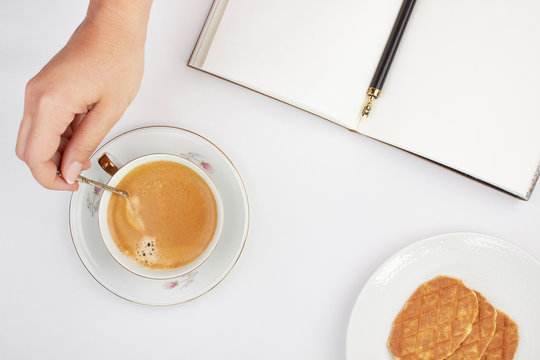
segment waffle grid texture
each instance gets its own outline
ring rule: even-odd
[[[409,299],[404,307],[396,318],[388,344],[396,360],[444,360],[455,351],[472,330],[472,325],[478,313],[478,301],[475,293],[464,285],[460,280],[444,276],[440,276],[421,285]]]
[[[484,354],[480,360],[511,360],[513,359],[518,346],[519,339],[518,328],[517,324],[509,317],[504,313],[498,310],[497,311],[497,317],[495,333]]]
[[[483,295],[476,291],[475,291],[478,301],[479,312],[473,323],[471,332],[454,353],[449,356],[446,360],[480,360],[493,337],[495,333],[497,311],[487,300]]]

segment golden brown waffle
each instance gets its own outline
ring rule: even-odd
[[[495,335],[489,344],[486,351],[481,359],[484,360],[512,360],[517,349],[519,340],[518,328],[517,324],[504,313],[498,310],[497,311],[497,315]]]
[[[495,308],[491,305],[483,295],[476,291],[475,291],[478,301],[479,312],[472,326],[472,331],[465,339],[453,354],[446,358],[448,360],[480,360],[493,337],[495,333],[497,312]]]
[[[475,293],[466,287],[460,280],[443,276],[440,276],[423,284],[414,292],[398,315],[394,322],[388,345],[395,359],[400,360],[442,360],[454,352],[471,331],[473,322],[478,314],[478,302]]]

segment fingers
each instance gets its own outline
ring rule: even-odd
[[[25,94],[25,100],[23,118],[19,129],[17,141],[16,146],[16,154],[19,158],[19,159],[23,160],[26,144],[27,137],[31,127],[31,118],[29,114],[29,102],[31,97],[30,90],[31,86],[29,81],[26,87]]]
[[[69,100],[69,94],[59,95],[63,93],[49,91],[42,81],[36,77],[29,82],[26,88],[24,114],[19,131],[16,148],[16,155],[27,163],[33,175],[39,183],[47,189],[64,190],[74,190],[78,189],[78,184],[69,184],[63,179],[57,175],[57,170],[60,166],[63,153],[75,131],[84,118],[88,107],[76,105],[73,99]],[[90,163],[88,159],[81,161],[81,170],[90,168]]]
[[[49,160],[38,164],[31,168],[32,174],[41,185],[47,189],[56,190],[76,191],[78,188],[78,183],[70,184],[66,183],[62,178],[57,175],[57,166],[52,158]]]
[[[70,133],[69,136],[70,138],[73,134],[73,133],[78,127],[86,115],[87,113],[86,111],[85,113],[77,114],[74,119],[69,128],[68,129]]]
[[[15,153],[19,159],[23,160],[24,162],[24,150],[26,146],[26,140],[28,137],[28,133],[30,130],[30,121],[31,121],[29,117],[23,117],[22,122],[21,120],[21,125],[19,128],[19,133],[17,136],[17,143],[15,146]]]
[[[57,168],[55,162],[59,161],[58,155],[54,155],[63,147],[66,140],[62,140],[61,136],[73,119],[74,114],[61,106],[62,102],[55,99],[50,96],[31,94],[27,90],[27,98],[25,104],[25,115],[19,132],[19,136],[16,148],[17,155],[26,162],[37,181],[43,186],[48,189],[65,190],[76,190],[78,186],[67,183],[56,174]]]
[[[15,147],[16,154],[19,159],[24,160],[24,154],[25,150],[26,142],[31,125],[31,119],[27,116],[23,116],[19,130],[17,139],[16,148]]]
[[[19,131],[16,148],[16,155],[27,163],[33,175],[42,186],[48,189],[73,191],[78,189],[78,185],[75,180],[79,173],[83,170],[90,168],[90,162],[88,158],[112,125],[108,126],[106,121],[94,121],[96,129],[88,125],[79,131],[87,113],[76,114],[72,111],[67,110],[62,101],[48,93],[44,94],[36,92],[35,88],[29,85],[26,92],[24,116]],[[61,166],[64,152],[73,138],[76,146],[71,146],[72,150],[68,151],[72,160],[62,163],[71,165],[71,170],[64,169],[68,174],[69,184],[66,179],[57,175],[57,170]],[[99,111],[96,112],[90,120],[99,116],[106,120],[112,117],[104,115]]]
[[[121,114],[116,113],[110,109],[103,103],[98,103],[87,113],[74,130],[70,140],[65,147],[62,158],[61,167],[61,171],[65,180],[69,184],[74,182],[76,178],[85,167],[89,167],[89,158],[114,124]]]

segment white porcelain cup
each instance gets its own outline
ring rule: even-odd
[[[140,165],[156,161],[171,161],[185,166],[196,172],[206,183],[211,190],[216,203],[217,211],[217,223],[214,235],[208,246],[198,258],[188,264],[177,268],[164,270],[156,270],[145,267],[141,265],[120,251],[111,235],[108,222],[108,207],[111,196],[119,196],[108,191],[104,191],[101,198],[98,211],[98,219],[101,235],[107,249],[114,259],[122,266],[133,273],[143,277],[155,279],[168,279],[180,276],[190,272],[201,265],[210,255],[215,248],[220,238],[223,226],[223,220],[224,216],[222,200],[217,188],[211,179],[203,169],[194,163],[180,156],[168,154],[150,154],[134,159],[122,166],[115,162],[119,169],[109,180],[108,185],[115,187],[129,172]]]

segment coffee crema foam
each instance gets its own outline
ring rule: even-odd
[[[136,246],[135,255],[135,260],[139,263],[148,266],[154,265],[158,264],[163,261],[160,257],[158,248],[155,245],[155,238],[147,235],[144,235],[138,242]]]
[[[120,250],[127,256],[143,266],[158,270],[173,269],[190,263],[202,254],[212,240],[217,224],[217,205],[211,190],[204,180],[194,171],[184,165],[170,161],[155,161],[138,166],[130,171],[116,186],[129,192],[130,197],[112,196],[108,206],[107,215],[109,229],[113,239]]]

